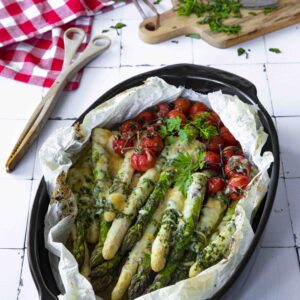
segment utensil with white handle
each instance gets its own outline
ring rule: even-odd
[[[80,70],[88,63],[109,48],[111,44],[111,40],[107,36],[99,35],[93,38],[88,44],[85,49],[79,57],[80,58],[74,60],[74,57],[85,36],[85,32],[81,29],[77,28],[69,28],[64,34],[64,41],[65,49],[64,62],[62,70],[50,89],[36,108],[26,125],[11,153],[6,163],[6,171],[11,172],[15,167],[38,136],[41,130],[44,126],[52,112],[59,98],[60,94],[66,85],[76,74]]]

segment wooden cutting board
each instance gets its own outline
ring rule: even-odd
[[[218,48],[226,48],[239,43],[244,42],[257,37],[286,27],[294,24],[300,22],[300,0],[279,0],[279,4],[277,9],[268,14],[264,14],[263,10],[246,9],[242,9],[242,19],[229,19],[224,22],[224,24],[241,24],[241,30],[238,35],[227,35],[224,33],[219,33],[211,32],[208,25],[204,24],[198,24],[197,22],[201,19],[196,16],[179,16],[175,10],[170,10],[160,14],[160,25],[158,29],[153,30],[155,22],[155,17],[145,19],[139,26],[139,34],[141,39],[146,42],[154,44],[174,38],[183,35],[191,33],[196,33],[200,35],[202,39],[211,45]],[[256,16],[250,15],[249,12],[256,12]]]

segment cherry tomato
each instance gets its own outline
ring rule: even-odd
[[[206,117],[207,122],[212,126],[216,126],[220,124],[221,121],[220,120],[219,116],[214,112],[209,112],[209,113]],[[190,118],[193,120],[197,119],[200,116],[204,113],[207,113],[203,111],[192,114],[191,113]]]
[[[220,148],[221,147],[222,150],[224,146],[224,142],[221,136],[217,135],[216,136],[212,136],[209,141],[207,141],[203,139],[202,141],[205,145],[206,143],[206,149],[210,151],[212,151],[218,153],[220,152]],[[220,147],[218,146],[220,145]]]
[[[225,143],[225,145],[230,146],[234,146],[238,144],[237,140],[234,137],[226,127],[225,126],[220,129],[220,131],[221,135]]]
[[[181,97],[177,98],[174,102],[175,109],[177,109],[183,112],[185,115],[188,114],[190,109],[192,105],[192,102],[189,100],[185,98]]]
[[[244,153],[243,155],[243,150],[238,146],[228,146],[224,148],[222,152],[224,164],[225,162],[226,164],[230,157],[231,157],[235,155],[242,155],[243,157]]]
[[[141,130],[141,126],[137,121],[133,120],[128,120],[124,122],[123,122],[119,129],[119,130],[123,135],[123,133],[128,135],[131,136],[135,134],[140,130]]]
[[[137,118],[135,118],[137,122],[141,125],[148,124],[155,119],[155,115],[152,112],[148,111],[144,111],[140,113],[135,117]]]
[[[148,126],[147,129],[147,134],[149,134],[160,137],[160,129],[162,125],[161,122],[157,122],[153,124],[150,125],[152,126]]]
[[[168,118],[174,118],[178,117],[181,118],[182,122],[182,124],[185,124],[186,122],[187,121],[185,116],[183,112],[177,109],[173,109],[175,110],[171,110],[168,114]]]
[[[131,157],[131,164],[133,168],[134,169],[138,171],[145,171],[153,167],[155,167],[154,166],[156,162],[156,157],[154,153],[149,149],[145,148],[146,149],[140,149],[133,153],[133,154]]]
[[[155,114],[157,118],[163,118],[167,117],[169,111],[173,109],[174,108],[174,104],[172,103],[165,103],[167,102],[159,104],[155,107],[156,109],[156,110]]]
[[[235,155],[235,156],[230,157],[224,168],[225,173],[228,178],[231,178],[237,175],[243,175],[248,176],[250,175],[251,167],[251,166],[248,160],[243,156],[239,155]]]
[[[220,118],[217,113],[216,114],[213,110],[206,118],[206,119],[209,123],[212,126],[216,126],[221,123]]]
[[[190,115],[192,115],[205,112],[210,110],[205,104],[201,102],[196,102],[198,103],[193,104],[190,109],[189,112]]]
[[[207,195],[212,195],[224,189],[225,185],[225,181],[222,178],[218,177],[211,177],[213,178],[209,178],[207,182],[207,192],[206,190]]]
[[[130,138],[126,138],[120,135],[113,140],[112,145],[115,152],[120,155],[124,155],[126,151],[128,151],[129,150],[125,148],[133,147],[134,145],[134,139]]]
[[[156,154],[159,154],[162,150],[164,148],[164,144],[161,138],[158,136],[150,134],[147,134],[147,136],[144,136],[141,140],[140,142],[140,146],[145,149],[146,148],[150,149],[152,151]]]
[[[249,177],[244,175],[237,175],[237,176],[230,178],[227,187],[226,192],[231,199],[234,200],[238,201],[239,200],[243,197],[244,193],[245,190],[249,183]]]
[[[214,152],[210,151],[206,151],[206,156],[205,154],[204,160],[206,163],[206,167],[215,170],[220,170],[220,156]]]

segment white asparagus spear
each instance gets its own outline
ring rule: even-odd
[[[152,246],[151,257],[151,267],[153,271],[158,272],[164,268],[169,251],[170,241],[171,235],[177,223],[177,218],[182,212],[183,207],[185,198],[181,191],[175,186],[168,194],[168,203],[163,215],[162,223],[158,233],[154,241]]]
[[[157,230],[160,224],[165,208],[167,204],[167,197],[165,197],[158,208],[154,213],[152,221],[148,224],[144,233],[141,239],[134,247],[129,254],[128,258],[122,269],[117,283],[112,292],[111,299],[113,300],[117,300],[122,298],[130,284],[132,278],[136,272],[140,261],[149,247],[152,243],[154,239]]]
[[[120,169],[118,172],[117,176],[114,178],[113,183],[109,190],[109,193],[107,201],[112,203],[116,210],[123,212],[123,211],[125,207],[127,196],[127,190],[131,182],[132,177],[134,173],[134,170],[131,165],[131,157],[134,152],[135,151],[130,151],[126,152],[124,160]],[[109,220],[105,217],[106,221],[111,221],[113,220]]]
[[[106,238],[103,249],[102,253],[104,258],[108,260],[113,258],[118,250],[125,235],[132,221],[137,213],[137,211],[142,205],[145,200],[149,195],[153,189],[155,184],[159,177],[159,173],[155,167],[146,171],[141,177],[138,182],[137,186],[135,187],[128,200],[128,204],[125,208],[123,217],[117,218],[114,220]]]

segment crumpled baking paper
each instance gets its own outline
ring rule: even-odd
[[[226,127],[231,131],[240,143],[252,162],[257,166],[259,173],[252,181],[249,189],[244,198],[240,200],[236,208],[236,223],[237,227],[231,247],[229,256],[201,273],[196,277],[185,280],[138,298],[144,300],[169,299],[177,299],[197,300],[210,298],[219,288],[221,288],[237,267],[247,250],[253,238],[254,234],[250,224],[254,213],[267,191],[269,180],[267,171],[273,161],[273,156],[271,152],[260,153],[263,146],[268,136],[264,131],[257,116],[255,107],[244,103],[235,96],[225,95],[220,92],[216,92],[205,95],[180,87],[176,87],[157,77],[151,77],[142,85],[126,90],[92,110],[86,115],[80,127],[82,138],[77,139],[78,131],[73,127],[61,128],[49,137],[42,147],[39,153],[41,167],[50,196],[54,190],[58,175],[68,170],[72,164],[72,159],[78,155],[91,134],[92,129],[96,127],[110,127],[135,116],[144,109],[165,101],[171,101],[181,95],[195,101],[203,102],[213,109],[221,118]],[[90,300],[101,299],[95,295],[90,283],[79,272],[76,260],[63,244],[67,238],[75,218],[70,216],[59,221],[56,217],[57,213],[57,206],[50,204],[45,219],[45,244],[50,253],[50,261],[53,273],[62,294],[59,299],[69,300],[78,299]]]

